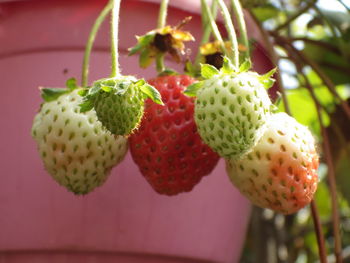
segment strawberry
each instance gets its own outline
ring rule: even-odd
[[[94,108],[98,119],[107,130],[116,135],[130,135],[138,126],[143,114],[144,108],[144,100],[148,97],[157,103],[162,104],[162,102],[158,91],[148,84],[143,79],[138,80],[132,76],[117,76],[119,77],[101,79],[95,82],[92,87],[85,92],[84,97],[84,101],[81,105],[81,111],[86,112]]]
[[[148,100],[145,106],[145,115],[138,130],[132,135],[129,138],[130,151],[135,162],[138,166],[142,174],[153,188],[160,194],[173,195],[183,192],[191,191],[194,186],[200,181],[202,177],[210,173],[216,165],[220,157],[212,151],[208,146],[203,143],[197,132],[196,126],[193,118],[194,104],[193,99],[186,96],[182,93],[185,87],[193,83],[194,79],[185,75],[179,75],[177,76],[163,76],[150,80],[149,83],[159,90],[165,104],[165,106],[157,105]]]
[[[314,139],[308,128],[300,124],[293,118],[284,113],[277,113],[272,116],[267,125],[268,126],[263,135],[256,146],[240,160],[226,160],[226,168],[229,176],[234,185],[249,199],[256,205],[261,207],[268,208],[287,214],[293,213],[305,206],[311,201],[316,190],[318,181],[317,171],[318,165],[318,156],[316,152]]]
[[[122,137],[115,137],[109,132],[102,128],[101,123],[97,121],[96,112],[79,113],[79,105],[82,101],[81,97],[78,93],[78,89],[69,90],[61,89],[42,89],[43,95],[46,102],[42,104],[40,110],[35,117],[32,128],[32,136],[37,143],[38,149],[46,170],[60,185],[64,186],[70,191],[76,194],[86,194],[104,183],[113,167],[122,161],[127,151],[127,140]]]
[[[228,158],[238,159],[251,149],[255,145],[262,135],[264,131],[266,122],[269,117],[272,105],[265,88],[270,87],[273,82],[270,78],[274,71],[261,76],[254,72],[248,71],[250,67],[250,63],[244,63],[239,70],[234,69],[229,60],[225,56],[223,66],[219,71],[214,67],[206,64],[202,66],[201,73],[205,80],[192,85],[184,92],[188,95],[197,97],[195,105],[195,119],[199,133],[204,142],[208,144],[213,150],[223,157]]]

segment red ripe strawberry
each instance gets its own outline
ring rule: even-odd
[[[158,105],[147,99],[145,105],[145,113],[138,131],[133,134],[129,139],[131,153],[134,160],[143,175],[158,194],[173,195],[183,192],[191,191],[194,186],[200,181],[202,177],[209,174],[217,164],[219,156],[210,149],[201,139],[197,131],[193,116],[194,110],[194,99],[186,96],[182,93],[184,89],[196,80],[186,75],[180,75],[176,76],[163,76],[150,80],[149,83],[157,89],[161,94],[164,106]]]

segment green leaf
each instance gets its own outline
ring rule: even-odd
[[[234,67],[230,59],[226,56],[224,56],[223,59],[223,65],[221,69],[220,70],[221,73],[226,74],[230,74],[234,72],[235,72]]]
[[[204,82],[200,81],[188,86],[184,92],[184,94],[190,97],[195,97],[197,93],[197,92],[201,87],[202,89],[203,83]]]
[[[41,95],[45,102],[48,102],[56,100],[60,96],[69,92],[70,91],[65,88],[41,88]]]
[[[350,54],[348,57],[344,56],[339,48],[335,44],[338,42],[336,38],[330,38],[325,41],[321,41],[319,42],[330,46],[333,50],[331,51],[325,48],[320,45],[314,45],[306,42],[303,50],[308,56],[310,58],[316,62],[334,83],[336,85],[350,83],[350,79],[349,75],[350,71],[350,59],[349,61]],[[350,50],[350,41],[347,41],[345,47],[344,45],[345,50]],[[319,55],[322,54],[322,56]]]
[[[319,182],[317,190],[314,198],[316,202],[319,212],[320,216],[324,219],[328,217],[331,211],[331,205],[329,197],[330,195],[328,188],[325,182],[324,181],[320,181],[322,182]]]
[[[148,84],[146,84],[140,87],[140,88],[143,93],[149,98],[156,103],[161,105],[165,105],[164,104],[162,101],[161,96],[158,90],[156,89],[152,86]]]
[[[214,66],[207,64],[201,64],[201,74],[203,78],[208,79],[214,76],[219,74],[220,73]]]
[[[78,88],[77,82],[75,78],[71,78],[67,80],[66,83],[66,87],[71,91],[77,88]]]
[[[239,72],[246,72],[250,70],[252,66],[251,61],[248,59],[246,60],[241,64],[239,68]]]
[[[278,9],[274,6],[270,4],[255,8],[252,9],[253,14],[257,17],[260,22],[262,22],[272,18],[277,18],[280,13],[279,9]]]
[[[350,178],[349,174],[350,164],[349,159],[350,161],[350,144],[349,141],[347,145],[343,145],[343,149],[341,150],[337,161],[336,162],[336,169],[337,181],[339,189],[342,192],[343,196],[348,202],[350,205],[350,193],[349,188]]]
[[[300,89],[286,90],[287,96],[292,115],[302,124],[309,127],[316,135],[320,136],[320,126],[316,109],[312,98],[308,90],[304,88],[298,88]],[[327,88],[315,88],[316,95],[319,99],[319,100],[323,105],[327,105],[326,101],[334,103],[333,97],[330,93]],[[321,111],[322,117],[326,126],[329,125],[329,115],[325,111]],[[283,103],[279,109],[284,110]]]
[[[80,112],[83,113],[89,111],[93,108],[94,104],[93,100],[91,99],[86,99],[88,100],[84,100],[84,102],[80,104],[79,103],[80,108]]]

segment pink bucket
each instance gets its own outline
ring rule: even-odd
[[[223,161],[190,192],[173,197],[162,196],[155,193],[141,175],[129,154],[121,164],[115,168],[106,183],[87,196],[77,197],[58,185],[44,170],[34,141],[30,135],[32,121],[41,101],[37,86],[62,87],[68,77],[80,77],[83,49],[92,23],[106,2],[99,0],[33,0],[0,3],[0,76],[2,93],[0,100],[2,108],[0,112],[2,127],[0,131],[1,145],[0,224],[0,262],[60,262],[131,262],[173,263],[178,262],[238,262],[245,236],[250,209],[250,205],[231,184],[225,172]],[[156,76],[154,69],[140,70],[137,57],[127,57],[127,48],[135,43],[135,35],[141,35],[155,27],[158,8],[157,4],[131,0],[122,1],[120,33],[120,61],[123,73],[148,78]],[[92,58],[90,80],[107,76],[110,68],[108,33],[108,23],[105,23],[98,37]],[[200,15],[172,7],[169,12],[169,23],[174,25],[187,16],[192,15],[193,19],[186,29],[191,30],[200,41]],[[265,63],[262,58],[258,65]]]

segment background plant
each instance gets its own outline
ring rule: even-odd
[[[288,0],[268,1],[241,1],[244,6],[259,27],[264,39],[268,54],[273,63],[279,66],[279,73],[276,77],[280,87],[281,97],[280,109],[289,113],[303,124],[309,126],[318,141],[321,163],[319,171],[320,182],[312,205],[293,215],[285,216],[254,207],[246,245],[240,262],[350,262],[350,174],[350,99],[350,6],[348,2],[338,0],[326,1],[327,7],[319,0],[302,1],[296,0]],[[324,251],[329,257],[322,257],[318,245],[322,245],[324,237]],[[329,10],[329,6],[333,7],[340,6],[333,10]],[[315,231],[314,225],[321,226]]]

